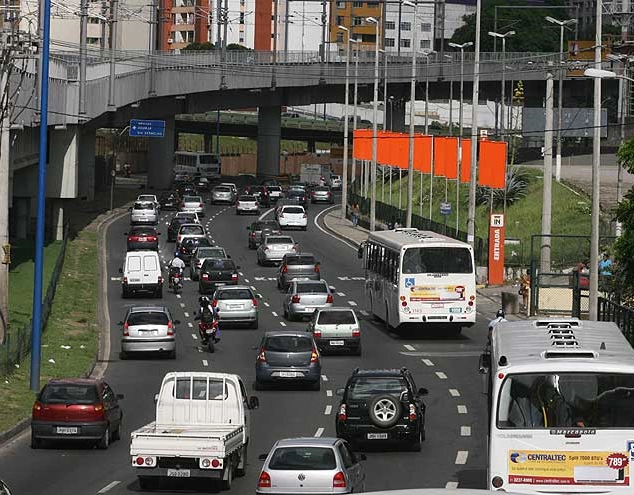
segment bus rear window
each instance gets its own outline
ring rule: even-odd
[[[473,273],[473,267],[470,252],[467,248],[459,247],[415,247],[411,248],[407,248],[403,256],[402,268],[403,274],[430,273],[467,274]]]

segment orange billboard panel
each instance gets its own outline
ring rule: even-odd
[[[414,164],[414,169],[422,173],[431,173],[433,140],[433,136],[423,135],[415,135]]]
[[[479,185],[500,189],[505,188],[507,151],[507,143],[496,141],[481,141],[479,145],[479,155],[478,170],[479,174],[478,181]]]
[[[470,183],[471,159],[471,139],[462,139],[462,152],[461,156],[460,177],[460,181],[464,183]]]
[[[359,129],[353,131],[353,158],[361,160],[372,160],[372,135],[373,131],[370,129]]]

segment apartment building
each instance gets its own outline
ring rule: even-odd
[[[331,43],[336,43],[340,50],[344,50],[348,37],[359,40],[358,48],[361,50],[374,50],[376,41],[376,24],[368,21],[369,16],[379,21],[379,36],[382,37],[383,29],[383,10],[384,4],[378,0],[362,1],[330,0],[330,18],[328,38]],[[345,32],[338,29],[338,26],[345,26],[349,31]],[[380,46],[383,46],[382,39],[379,39]]]
[[[176,51],[184,48],[191,43],[202,43],[209,42],[213,25],[214,13],[212,4],[210,0],[161,0],[159,7],[158,49],[162,51]]]

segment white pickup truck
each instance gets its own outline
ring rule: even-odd
[[[156,420],[132,432],[130,451],[132,467],[136,468],[141,489],[158,489],[161,478],[205,478],[221,483],[223,489],[230,489],[234,475],[243,476],[247,460],[247,451],[250,435],[250,410],[259,408],[258,397],[248,397],[241,378],[234,374],[203,372],[170,372],[165,375],[159,393],[156,397]]]

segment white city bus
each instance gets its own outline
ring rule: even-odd
[[[453,328],[457,334],[464,327],[474,325],[476,318],[476,292],[475,269],[472,247],[468,244],[433,232],[407,228],[400,228],[395,230],[371,232],[367,240],[359,249],[359,257],[364,259],[366,305],[371,313],[384,321],[388,329],[398,329],[401,325],[444,326]]]
[[[490,414],[488,488],[528,494],[633,494],[634,490],[630,476],[630,466],[634,459],[634,351],[614,322],[581,321],[574,319],[546,319],[542,320],[501,322],[492,331],[490,353],[481,355],[480,370],[487,377]]]
[[[221,178],[221,161],[219,156],[215,154],[203,152],[175,152],[174,174],[186,174],[192,177],[204,177],[210,180],[216,180]]]

